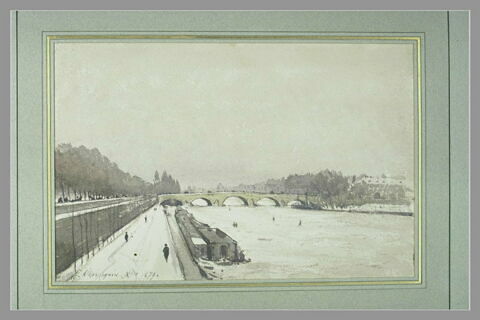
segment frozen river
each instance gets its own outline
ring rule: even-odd
[[[221,229],[237,241],[251,262],[236,265],[219,267],[222,279],[335,278],[368,277],[406,277],[413,276],[414,232],[414,218],[410,216],[403,216],[384,214],[369,214],[325,211],[303,210],[273,207],[202,207],[192,206],[187,209],[200,221]],[[237,222],[239,227],[233,228],[233,222]]]

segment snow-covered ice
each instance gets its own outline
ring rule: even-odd
[[[251,262],[228,266],[217,266],[217,273],[224,279],[282,279],[323,278],[406,277],[414,276],[414,218],[409,216],[306,210],[272,207],[258,207],[254,208],[244,207],[192,207],[187,208],[200,221],[219,228],[236,240]],[[237,229],[232,226],[234,221],[238,223]]]
[[[128,224],[114,240],[99,251],[82,266],[77,266],[77,273],[68,281],[143,281],[166,280],[184,280],[181,272],[172,241],[166,218],[161,209],[155,210],[151,208]],[[166,242],[170,249],[170,255],[166,263],[162,250]],[[123,235],[128,232],[129,238],[127,243]]]

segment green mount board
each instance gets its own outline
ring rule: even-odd
[[[12,222],[11,229],[12,241],[11,308],[16,309],[402,309],[433,309],[468,308],[468,164],[468,66],[468,12],[370,12],[366,11],[352,12],[202,12],[54,11],[12,11]],[[141,289],[101,289],[92,294],[90,290],[49,290],[45,272],[46,261],[45,234],[46,228],[38,228],[46,225],[45,170],[46,141],[45,136],[45,100],[43,84],[44,38],[46,34],[108,34],[129,32],[211,33],[215,32],[230,35],[253,33],[272,34],[276,33],[407,36],[420,35],[423,41],[422,58],[424,62],[423,93],[423,198],[424,226],[423,275],[421,284],[275,287],[231,287],[179,288],[156,291]]]
[[[469,133],[469,87],[468,83],[469,65],[469,13],[461,11],[449,12],[449,20],[450,76],[450,200],[450,267],[450,309],[467,309],[469,305],[469,241],[470,237],[469,228],[469,151],[468,147]]]

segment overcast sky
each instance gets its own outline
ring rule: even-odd
[[[412,182],[414,157],[414,104],[413,47],[409,44],[321,44],[133,43],[62,43],[55,45],[55,87],[56,143],[70,142],[75,146],[95,147],[126,171],[151,181],[155,170],[166,170],[179,180],[182,186],[215,186],[220,182],[226,185],[260,182],[269,178],[278,178],[294,173],[316,172],[328,168],[342,171],[347,174],[404,175]]]

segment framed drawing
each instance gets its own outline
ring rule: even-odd
[[[133,12],[13,11],[12,16],[12,140],[14,167],[12,173],[13,206],[12,215],[12,309],[42,309],[194,309],[449,308],[468,308],[468,12]]]

